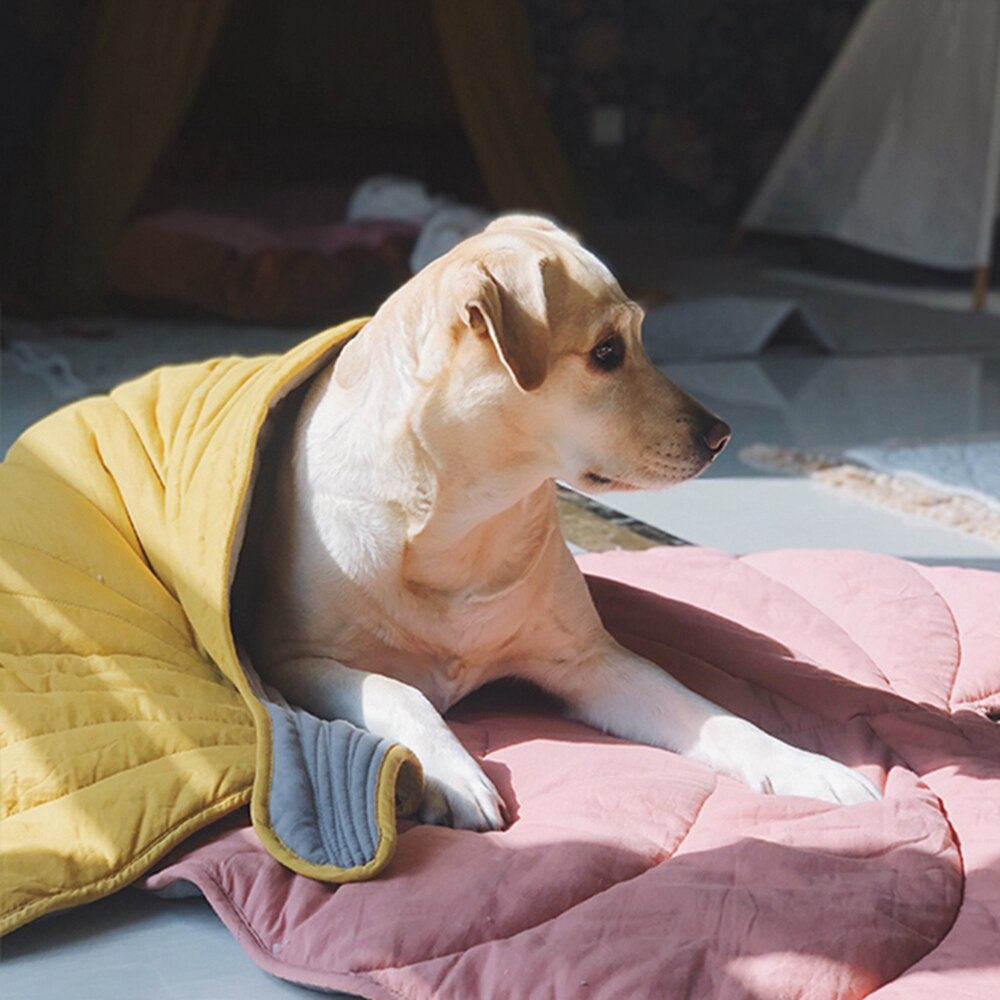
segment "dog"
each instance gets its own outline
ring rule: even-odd
[[[320,717],[343,719],[411,748],[424,768],[425,794],[417,817],[425,822],[481,831],[501,829],[508,820],[503,798],[442,719],[442,713],[474,689],[502,677],[524,678],[556,696],[572,717],[619,737],[677,751],[766,793],[803,795],[845,805],[878,799],[881,794],[865,777],[833,760],[788,745],[685,688],[664,670],[617,644],[605,630],[558,526],[555,480],[589,492],[665,488],[702,473],[727,443],[731,429],[652,366],[639,341],[643,313],[599,260],[549,220],[517,214],[501,218],[427,266],[393,294],[309,387],[275,473],[273,510],[266,531],[264,595],[253,644],[257,669],[284,697]]]

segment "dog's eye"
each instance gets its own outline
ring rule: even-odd
[[[619,367],[625,359],[625,344],[621,335],[616,333],[607,337],[595,346],[590,353],[591,360],[601,371],[610,371]]]

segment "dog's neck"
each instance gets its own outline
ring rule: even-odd
[[[295,455],[299,501],[312,504],[314,520],[329,519],[338,509],[350,510],[354,525],[324,525],[321,532],[331,556],[344,565],[338,546],[351,546],[351,533],[368,532],[385,572],[400,575],[408,589],[467,595],[474,586],[481,597],[501,591],[525,577],[546,545],[559,541],[551,474],[535,456],[524,456],[498,474],[482,441],[497,433],[496,427],[471,426],[460,420],[441,425],[440,379],[425,381],[408,369],[421,361],[404,345],[388,345],[377,328],[365,332],[368,343],[343,358],[347,370],[338,378],[337,366],[320,380],[304,410]],[[493,579],[483,580],[482,567],[497,567]]]
[[[460,495],[454,498],[463,507],[453,512],[447,493],[423,526],[406,544],[402,566],[403,577],[408,586],[444,594],[464,594],[486,598],[505,592],[526,579],[547,547],[558,540],[558,526],[554,506],[555,486],[550,479],[496,513],[486,513],[481,506],[478,518],[473,504],[464,503]],[[492,567],[491,578],[484,578],[483,567]]]

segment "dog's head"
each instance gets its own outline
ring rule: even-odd
[[[708,466],[729,440],[729,427],[659,372],[650,361],[641,344],[642,309],[627,297],[610,271],[571,236],[543,218],[507,215],[492,223],[484,232],[463,242],[440,261],[434,281],[450,312],[446,399],[457,419],[480,425],[484,414],[494,422],[492,430],[526,461],[531,454],[552,466],[549,474],[587,491],[658,488],[696,476]]]

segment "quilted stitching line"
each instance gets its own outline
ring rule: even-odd
[[[48,598],[9,590],[0,591],[0,598],[7,596],[21,600],[60,606],[89,612],[113,619],[148,636],[157,643],[171,648],[167,640],[129,619],[114,612],[92,606],[61,599],[55,602]],[[190,645],[191,637],[176,633],[183,639],[185,643]],[[7,652],[14,654],[15,650],[7,649]],[[198,658],[198,664],[205,662]],[[173,626],[169,626],[172,631],[176,631]]]
[[[891,681],[884,673],[872,657],[847,629],[828,615],[811,600],[801,593],[770,575],[759,567],[747,562],[748,556],[738,557],[740,563],[768,581],[774,586],[791,595],[805,604],[819,615],[849,641],[851,645],[873,669],[877,676],[881,677],[889,691],[898,694]]]
[[[921,577],[926,580],[935,589],[947,611],[953,627],[956,645],[956,655],[951,678],[945,700],[946,707],[950,713],[954,710],[953,698],[963,660],[963,650],[961,630],[950,605],[934,584],[929,580],[925,574],[920,573]]]
[[[188,754],[202,753],[221,748],[229,748],[248,747],[252,744],[236,742],[230,743],[216,743],[210,746],[189,748],[154,757],[137,764],[133,764],[116,771],[112,774],[106,775],[84,785],[76,785],[68,791],[64,791],[49,798],[35,802],[26,808],[3,816],[7,819],[27,813],[32,809],[46,806],[84,790],[96,787],[104,782],[116,779],[162,760],[176,758]]]
[[[673,851],[655,863],[661,864],[666,858],[673,857],[681,848],[688,838],[708,801],[718,789],[718,774],[711,772],[713,776],[713,786],[699,805],[686,831],[675,846]],[[485,747],[482,756],[485,761],[491,752],[491,739],[489,726],[484,722],[477,722],[476,725],[483,729],[485,736]],[[551,829],[562,829],[561,824],[549,822],[545,826]],[[631,745],[629,741],[614,738],[616,743],[620,742],[626,745]],[[662,841],[658,846],[660,854],[664,853]],[[564,827],[568,830],[577,833],[572,827]],[[651,746],[650,749],[660,749]],[[606,736],[609,734],[601,733]]]
[[[162,490],[164,482],[160,468],[144,442],[129,407],[121,402],[122,393],[118,393],[117,389],[124,389],[132,383],[127,382],[111,390],[106,396],[101,398],[111,403],[114,407],[116,417],[123,419],[127,430],[132,434],[148,460],[149,470]],[[103,451],[98,446],[97,433],[92,431],[92,444],[100,460],[102,467],[113,482],[123,509],[127,514],[127,508],[122,497],[117,478],[111,471],[106,463]],[[155,428],[160,431],[158,421]]]
[[[936,951],[952,932],[964,907],[965,900],[967,867],[960,837],[953,823],[945,801],[934,787],[934,782],[920,773],[899,750],[892,741],[881,736],[872,729],[872,736],[884,744],[911,773],[918,777],[934,794],[942,816],[947,826],[958,856],[961,876],[959,883],[959,898],[951,921],[931,947],[900,972],[895,981],[899,981],[903,975]],[[865,719],[866,724],[871,728],[870,719]]]
[[[151,565],[127,505],[124,500],[118,480],[106,462],[98,433],[88,420],[88,442],[117,497],[121,512],[125,514],[136,540],[142,552],[142,559],[151,570]],[[79,491],[63,478],[50,470],[31,465],[33,471],[55,482],[73,494],[75,498],[87,504],[105,521],[114,532],[121,537],[120,533],[109,516],[87,496]],[[122,417],[131,425],[131,418],[112,393],[111,394],[101,398],[113,405],[117,416]],[[154,462],[139,438],[142,451],[146,455],[153,474],[162,489],[162,480]]]
[[[235,917],[261,954],[273,961],[277,956],[260,936],[244,909],[222,885],[207,866],[199,861],[197,868],[202,878],[215,889],[227,908]],[[383,991],[403,1000],[408,1000],[407,996],[373,977],[368,970],[334,971],[335,975],[355,978],[369,982]],[[297,964],[293,964],[282,959],[281,965],[290,972],[298,972],[313,975],[316,970]],[[310,986],[306,979],[297,980],[288,979],[302,985]],[[309,987],[321,989],[325,987]]]
[[[104,662],[123,659],[145,663],[148,668],[164,675],[185,677],[194,683],[218,687],[223,680],[230,686],[220,671],[217,677],[199,677],[194,675],[189,667],[182,667],[168,661],[159,660],[140,653],[125,653],[118,651],[105,654],[101,653],[81,654],[69,650],[57,652],[18,653],[8,649],[3,651],[20,662],[38,659],[46,660],[54,656],[82,662],[96,660]],[[111,674],[113,669],[89,669],[84,673],[71,675],[83,678],[99,678]],[[198,667],[209,665],[215,670],[219,670],[213,662],[198,660]],[[141,687],[135,689],[116,687],[116,690],[147,690]]]
[[[707,664],[738,683],[744,683],[753,690],[764,692],[770,697],[783,700],[799,708],[805,709],[812,715],[818,715],[818,707],[810,703],[796,701],[790,695],[765,685],[750,681],[746,678],[733,673],[725,667],[702,660]],[[768,727],[768,732],[772,735],[784,735],[791,736],[816,732],[833,727],[842,727],[845,723],[839,719],[824,717],[824,721],[813,725],[796,728],[785,726]],[[616,630],[616,635],[623,639],[623,645],[630,649],[628,638],[641,642],[648,641],[650,637],[625,630]],[[895,709],[886,709],[873,715],[893,714]],[[896,698],[903,698],[898,693],[891,692]],[[869,713],[857,713],[866,717]],[[841,675],[830,674],[838,679]],[[821,665],[817,664],[818,668],[823,669]],[[880,689],[871,689],[877,692]]]
[[[255,727],[252,722],[247,724],[236,721],[229,723],[221,721],[217,718],[193,718],[185,717],[181,719],[138,719],[134,718],[110,719],[70,726],[65,729],[53,730],[44,734],[33,734],[2,745],[2,750],[8,750],[21,744],[47,736],[58,736],[68,732],[77,732],[98,726],[127,724],[132,725],[171,725],[194,723],[205,723],[217,726],[234,727],[255,731]],[[240,706],[235,706],[231,711],[239,711]]]
[[[262,373],[260,369],[250,373],[246,382],[238,386],[223,406],[217,405],[210,418],[206,421],[204,416],[209,404],[209,398],[218,388],[220,381],[233,372],[237,366],[236,359],[216,359],[206,366],[206,377],[198,385],[179,416],[176,429],[171,442],[171,453],[166,464],[183,475],[184,481],[178,486],[175,475],[169,484],[164,480],[164,494],[170,493],[172,500],[188,489],[191,483],[198,475],[208,452],[207,444],[214,439],[220,423],[228,419],[233,407],[243,400],[256,377]],[[184,454],[193,443],[192,431],[198,432],[201,446],[192,464],[184,460]],[[248,419],[244,417],[238,440],[242,440]],[[182,453],[179,462],[173,455],[179,446]],[[205,427],[199,431],[204,422]]]
[[[400,965],[387,965],[335,973],[366,981],[391,994],[404,1000],[407,995],[399,992],[376,978],[377,973],[409,968],[429,962],[445,960],[466,954],[475,948],[508,940],[558,919],[583,904],[618,886],[641,877],[670,857],[675,856],[691,834],[705,806],[718,789],[717,779],[699,805],[686,831],[672,851],[630,878],[620,880],[579,900],[571,906],[539,922],[521,927],[509,934],[476,943],[472,948],[459,949],[430,957],[419,962]],[[204,865],[199,864],[198,868],[205,880],[213,885],[262,953],[272,959],[276,956],[266,945],[241,907]],[[315,971],[306,967],[283,962],[283,966],[289,970],[311,974]]]
[[[102,446],[103,442],[95,429],[91,428],[91,446],[117,497],[121,510],[126,516],[139,545],[143,547],[140,535],[132,518],[131,513],[122,493],[119,478],[109,466]],[[114,405],[117,417],[124,419],[126,428],[137,442],[148,463],[149,469],[162,489],[163,481],[157,466],[145,445],[132,417],[113,394],[106,397]],[[143,550],[143,557],[148,564],[150,563]]]
[[[0,541],[26,550],[46,558],[69,570],[75,574],[81,575],[90,579],[86,572],[64,559],[31,545],[12,539],[4,537]],[[188,643],[190,637],[174,625],[171,621],[155,611],[135,601],[131,598],[117,590],[113,590],[116,597],[154,618],[177,635],[181,639]],[[147,562],[146,566],[151,577],[155,580],[165,593],[169,593]],[[17,596],[29,596],[22,595],[18,592],[5,590],[0,593],[7,593]],[[37,598],[42,601],[48,598]],[[57,603],[68,603],[61,601]]]
[[[467,954],[481,947],[512,939],[524,933],[535,930],[563,917],[579,907],[620,886],[642,877],[658,866],[676,855],[691,834],[706,805],[719,788],[717,776],[712,787],[706,794],[696,810],[686,831],[675,846],[672,852],[667,853],[661,843],[660,848],[660,857],[642,871],[628,878],[619,880],[582,898],[558,913],[537,922],[523,926],[508,934],[480,941],[469,948],[463,948],[437,955],[431,956],[416,963],[408,963],[404,965],[392,965],[373,967],[365,972],[370,973],[410,968],[430,962],[435,962]]]
[[[963,909],[965,899],[967,867],[960,837],[952,821],[946,802],[936,790],[934,780],[920,773],[892,741],[878,734],[872,728],[872,735],[890,750],[912,774],[916,775],[934,793],[942,816],[947,825],[958,856],[962,876],[959,886],[959,898],[952,920],[933,946],[901,972],[899,978],[933,952],[946,940],[953,930]],[[927,712],[925,708],[915,707],[907,712]],[[871,720],[866,718],[865,722],[871,729]]]

